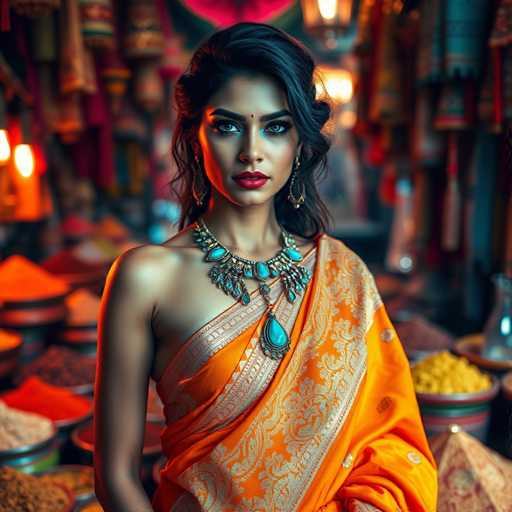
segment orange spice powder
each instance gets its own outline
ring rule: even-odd
[[[100,298],[88,290],[81,288],[70,294],[66,299],[66,305],[69,312],[67,320],[67,325],[78,326],[96,324],[99,312],[100,304]]]
[[[35,263],[20,255],[14,255],[9,257],[0,264],[0,302],[4,301],[9,302],[27,301],[57,297],[66,294],[69,290],[68,285],[62,280],[52,275]]]
[[[0,329],[0,352],[9,350],[21,344],[22,343],[22,339],[20,335],[3,330]]]

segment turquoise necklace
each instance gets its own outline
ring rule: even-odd
[[[250,304],[250,295],[243,279],[254,279],[258,281],[258,289],[267,306],[265,310],[268,314],[263,327],[260,342],[263,353],[273,359],[281,359],[291,346],[287,332],[275,316],[273,311],[274,307],[270,300],[270,287],[265,283],[268,279],[279,276],[283,286],[286,298],[290,303],[294,303],[298,295],[303,293],[312,275],[310,270],[298,264],[303,258],[292,235],[281,229],[282,247],[278,254],[265,261],[250,260],[234,254],[215,238],[201,218],[194,224],[193,238],[196,243],[205,254],[204,261],[214,263],[207,273],[214,285],[237,300],[243,305]]]

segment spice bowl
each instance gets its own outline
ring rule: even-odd
[[[1,339],[5,338],[8,342],[4,348],[0,347],[0,379],[7,379],[12,375],[18,366],[19,358],[23,343],[22,337],[13,331],[0,330],[0,337]]]
[[[34,473],[47,470],[58,464],[59,460],[58,433],[55,427],[50,436],[36,443],[0,451],[0,466],[5,465],[13,468],[24,473]]]
[[[92,466],[80,465],[58,465],[46,471],[37,474],[37,476],[44,477],[49,480],[70,490],[73,494],[77,504],[85,503],[95,498],[94,489],[94,470]]]
[[[491,403],[498,393],[500,384],[496,377],[491,376],[492,384],[490,388],[479,392],[471,393],[455,393],[449,394],[416,392],[425,429],[428,437],[432,437],[449,429],[451,425],[457,425],[483,442],[487,439],[489,424]]]

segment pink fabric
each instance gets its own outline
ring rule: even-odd
[[[249,2],[241,2],[238,0],[182,0],[182,2],[187,8],[198,16],[204,18],[215,26],[225,27],[238,22],[265,22],[282,14],[294,4],[293,0],[252,0]]]

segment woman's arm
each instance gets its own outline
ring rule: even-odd
[[[108,275],[100,309],[97,371],[95,389],[94,414],[95,446],[94,450],[95,484],[97,497],[106,512],[151,512],[152,507],[139,479],[139,471],[143,440],[148,383],[153,353],[151,334],[151,318],[156,298],[158,270],[154,256],[155,247],[142,247],[128,251],[115,261]]]

